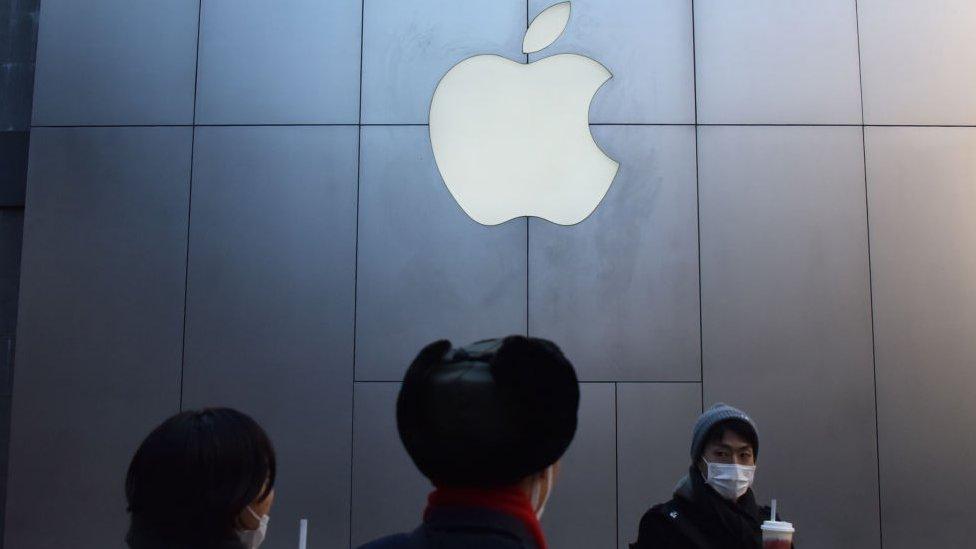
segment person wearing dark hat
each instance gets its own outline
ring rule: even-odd
[[[717,404],[702,414],[694,426],[690,455],[692,463],[688,473],[678,484],[671,500],[653,507],[645,513],[640,522],[637,542],[630,545],[631,549],[759,549],[762,545],[761,523],[770,517],[770,508],[759,506],[751,488],[755,473],[759,447],[758,431],[752,419],[742,411],[725,404]]]
[[[510,336],[503,339],[486,340],[461,348],[453,348],[448,340],[437,341],[422,349],[407,371],[397,400],[397,421],[400,438],[418,470],[433,482],[435,489],[429,496],[422,524],[411,533],[393,535],[365,544],[361,549],[547,549],[539,522],[558,472],[558,462],[575,436],[580,391],[574,368],[555,344],[544,339]]]

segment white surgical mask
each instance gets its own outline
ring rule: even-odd
[[[541,494],[541,490],[539,481],[533,484],[531,500],[536,514],[537,519],[541,519],[544,513],[546,504],[552,491],[553,475],[553,466],[549,466],[545,471],[546,490],[544,495]]]
[[[736,501],[747,492],[753,483],[756,467],[732,464],[709,463],[706,459],[707,472],[706,483],[714,489],[723,497],[732,501]]]
[[[270,518],[267,514],[258,516],[249,505],[246,509],[253,517],[259,521],[259,527],[254,530],[240,530],[237,532],[240,539],[246,548],[251,549],[257,549],[263,542],[266,536]]]

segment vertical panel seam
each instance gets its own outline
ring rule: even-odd
[[[365,34],[365,0],[361,0],[360,11],[360,46],[359,89],[357,129],[356,199],[355,243],[354,248],[354,279],[352,353],[352,366],[350,390],[351,395],[349,469],[348,530],[348,537],[349,547],[352,548],[353,538],[353,511],[355,455],[354,451],[355,437],[355,401],[357,354],[358,320],[358,272],[360,201],[360,195],[362,164],[363,103],[363,65]]]
[[[620,484],[619,469],[619,440],[620,432],[618,406],[618,382],[613,382],[614,394],[614,463],[615,467],[614,471],[615,475],[614,481],[615,497],[615,525],[616,547],[620,548],[620,523],[619,510],[620,504],[619,500],[620,496],[619,491]]]
[[[868,277],[871,331],[875,428],[877,488],[878,492],[877,510],[879,541],[879,547],[884,548],[882,509],[881,464],[880,449],[880,431],[878,401],[877,363],[877,352],[873,287],[873,277],[868,182],[868,169],[866,157],[866,122],[864,108],[863,77],[859,20],[860,15],[858,1],[854,0],[855,22],[858,56],[858,69],[861,115],[862,153],[862,164],[864,179],[864,194],[866,241],[868,260]]]
[[[192,203],[195,147],[196,123],[197,91],[199,70],[201,20],[202,16],[202,0],[198,0],[198,11],[196,41],[191,128],[191,142],[187,209],[184,281],[184,296],[181,341],[181,354],[179,388],[179,397],[178,410],[183,411],[186,345],[187,332],[187,321],[190,245],[190,238]]]
[[[531,222],[529,216],[524,217],[526,221],[525,225],[526,235],[525,243],[526,249],[525,255],[526,261],[526,280],[525,293],[526,297],[525,310],[525,330],[526,336],[530,336],[530,256],[529,245],[530,247],[529,235]],[[526,32],[529,26],[530,0],[526,0],[525,4],[526,8],[525,14]],[[529,54],[525,53],[526,66],[529,64]]]
[[[705,392],[704,373],[703,316],[702,273],[700,191],[699,132],[697,82],[697,61],[696,38],[695,11],[694,0],[691,0],[692,48],[693,83],[694,105],[695,159],[696,201],[696,234],[698,274],[699,320],[699,380],[701,395],[701,409],[704,413]]]

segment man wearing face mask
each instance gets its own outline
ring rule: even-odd
[[[554,343],[543,339],[512,336],[501,339],[488,340],[453,349],[449,341],[439,341],[424,347],[407,371],[397,401],[397,422],[401,440],[417,468],[433,483],[435,490],[429,495],[422,523],[414,532],[386,537],[367,544],[360,549],[547,549],[539,521],[558,474],[558,462],[575,435],[579,397],[578,381],[573,367]]]
[[[751,488],[755,476],[759,442],[756,425],[749,416],[740,410],[724,404],[717,404],[700,416],[694,428],[691,447],[691,465],[687,476],[679,482],[670,501],[653,507],[641,519],[637,542],[630,545],[631,549],[758,549],[762,547],[761,523],[770,517],[770,508],[758,506]]]

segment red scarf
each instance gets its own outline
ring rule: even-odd
[[[528,497],[522,489],[517,486],[487,489],[473,488],[438,487],[428,496],[428,505],[423,515],[426,521],[434,508],[453,507],[486,508],[506,514],[516,518],[523,522],[533,536],[539,549],[547,549],[547,545],[538,519]]]

